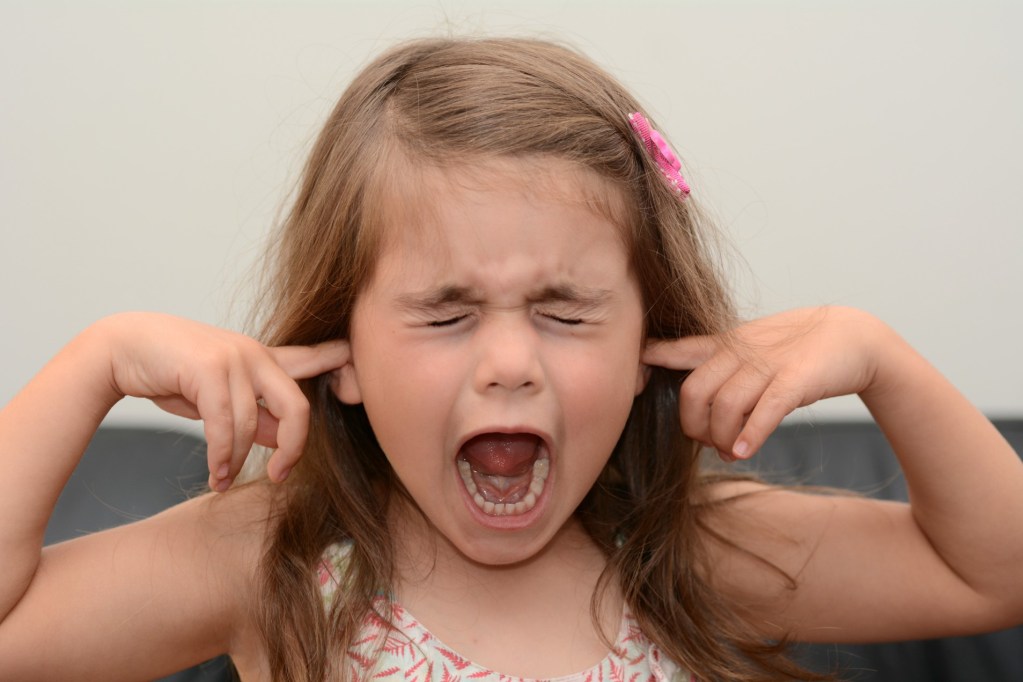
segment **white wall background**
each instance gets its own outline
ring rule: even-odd
[[[736,281],[749,314],[820,303],[843,303],[869,309],[892,324],[991,415],[1023,415],[1021,184],[1023,180],[1023,4],[977,0],[953,2],[642,1],[473,3],[450,0],[409,0],[368,3],[287,0],[255,2],[33,2],[0,3],[0,403],[5,403],[54,352],[93,319],[125,309],[158,310],[236,327],[246,302],[245,278],[318,126],[357,66],[397,39],[452,30],[553,36],[573,42],[633,87],[685,157],[695,191],[710,203],[744,259],[736,263]],[[139,402],[118,406],[110,420],[169,423],[154,407]],[[816,409],[819,416],[861,416],[857,402],[846,400]]]

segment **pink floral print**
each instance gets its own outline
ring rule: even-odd
[[[375,611],[365,615],[362,634],[348,651],[349,676],[357,682],[697,682],[673,662],[663,657],[657,647],[643,635],[631,613],[625,612],[619,636],[614,648],[603,660],[589,670],[548,681],[542,681],[506,675],[475,664],[448,647],[431,633],[399,604],[382,595],[374,601]],[[347,557],[347,546],[336,545],[328,548],[318,570],[318,579],[325,605],[330,605]]]

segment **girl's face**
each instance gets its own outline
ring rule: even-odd
[[[379,443],[401,481],[433,527],[468,559],[487,564],[506,564],[527,559],[541,550],[570,518],[604,466],[623,429],[635,395],[644,388],[646,373],[641,361],[643,311],[638,285],[630,269],[619,227],[587,206],[583,196],[607,196],[614,191],[597,177],[564,164],[547,162],[539,179],[536,162],[506,161],[496,164],[429,175],[426,206],[388,224],[373,277],[355,305],[351,329],[352,364],[343,370],[336,392],[345,403],[363,403]]]

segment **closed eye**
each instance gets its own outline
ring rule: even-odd
[[[461,315],[440,320],[430,321],[427,326],[434,327],[447,327],[452,326],[465,319],[469,316],[467,315]]]
[[[571,326],[583,324],[586,321],[582,319],[570,318],[566,318],[554,315],[548,314],[543,314],[543,317],[562,324]]]

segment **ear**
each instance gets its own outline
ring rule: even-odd
[[[343,403],[352,405],[358,404],[362,402],[361,390],[359,385],[356,371],[351,359],[345,364],[331,372],[331,389],[335,396]]]
[[[651,366],[650,366],[641,362],[638,365],[635,390],[635,395],[637,396],[643,392],[651,376]]]

